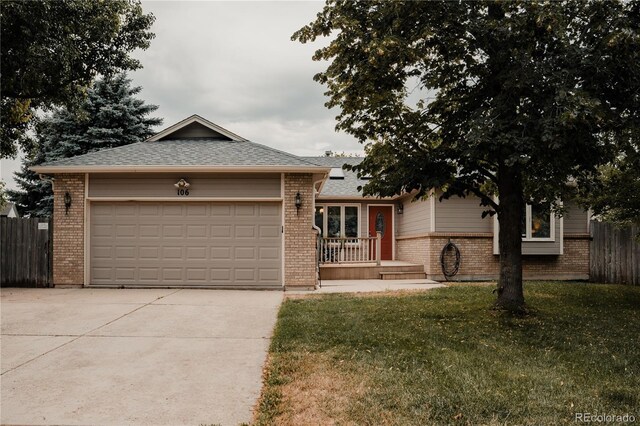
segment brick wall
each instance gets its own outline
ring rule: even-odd
[[[316,287],[316,231],[312,228],[313,220],[312,204],[314,195],[312,178],[312,174],[285,174],[284,191],[284,204],[285,224],[284,228],[285,248],[285,268],[284,273],[285,285],[287,289],[297,288],[312,289]],[[295,196],[299,191],[301,195],[302,206],[298,212],[295,206]]]
[[[53,286],[82,286],[84,282],[84,216],[85,208],[84,204],[85,180],[84,174],[61,174],[55,176],[54,187],[53,239]],[[66,213],[64,198],[67,191],[71,195],[72,200],[70,208]]]
[[[461,263],[456,279],[465,280],[494,280],[498,278],[499,272],[499,256],[493,254],[493,236],[477,235],[424,236],[413,238],[399,238],[396,242],[398,260],[424,264],[427,275],[430,279],[443,280],[444,278],[441,272],[440,255],[442,249],[449,239],[458,246],[461,253]],[[525,279],[588,279],[589,273],[589,237],[585,235],[564,235],[564,255],[533,255],[523,256],[523,274]]]

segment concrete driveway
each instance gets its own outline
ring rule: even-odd
[[[262,369],[283,293],[274,291],[252,291],[145,289],[2,289],[0,293],[1,323],[1,401],[0,424],[154,424],[220,424],[224,425],[250,421],[252,409],[260,393]]]

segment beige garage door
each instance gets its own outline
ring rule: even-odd
[[[90,281],[92,285],[168,286],[274,287],[282,285],[282,262],[281,205],[276,203],[194,203],[126,202],[119,203],[93,202],[90,207],[91,216],[90,229]]]

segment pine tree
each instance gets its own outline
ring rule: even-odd
[[[15,173],[17,183],[21,190],[8,192],[10,199],[16,203],[22,215],[46,217],[51,216],[53,205],[51,184],[33,172],[28,168],[42,163],[75,156],[103,149],[116,147],[142,141],[154,134],[152,128],[163,123],[160,118],[148,117],[159,107],[147,104],[136,96],[141,91],[141,87],[131,87],[131,80],[123,73],[115,76],[96,80],[88,92],[81,109],[74,111],[64,108],[56,110],[51,116],[42,119],[36,127],[35,142],[36,148],[33,154],[24,160],[21,171]]]

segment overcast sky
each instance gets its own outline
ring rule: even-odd
[[[362,146],[349,135],[334,132],[336,111],[324,108],[324,87],[313,81],[313,74],[326,68],[326,63],[312,62],[311,56],[321,43],[303,45],[290,40],[292,33],[311,21],[322,8],[324,2],[143,2],[143,8],[157,17],[152,29],[156,36],[148,50],[134,53],[145,68],[130,74],[135,85],[144,87],[139,97],[159,107],[155,115],[165,119],[159,131],[195,113],[250,140],[299,155],[321,155],[327,150],[351,153],[362,153]],[[19,161],[1,160],[1,177],[11,188],[13,171],[19,169]]]

